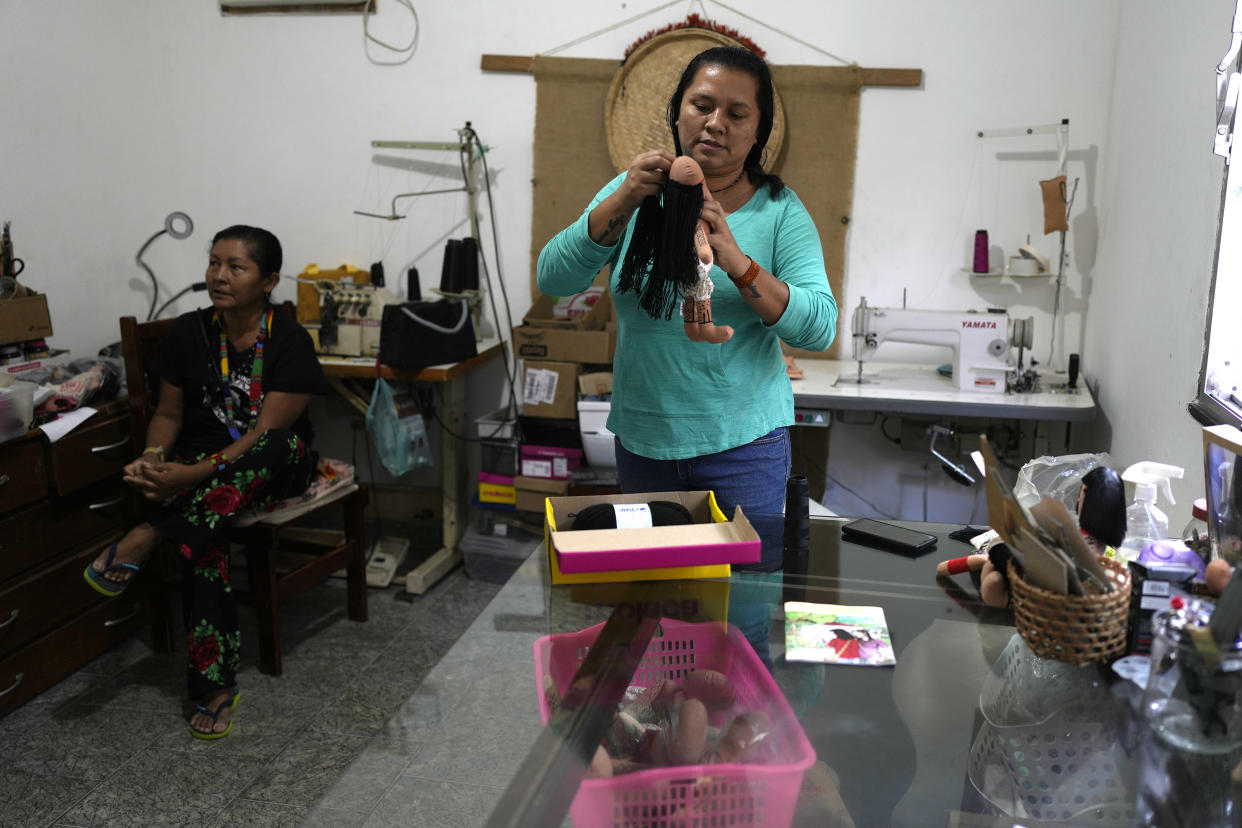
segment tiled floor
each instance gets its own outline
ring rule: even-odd
[[[369,592],[369,621],[361,624],[346,619],[344,581],[330,581],[289,601],[281,610],[285,674],[273,678],[257,672],[252,617],[243,607],[243,668],[237,679],[243,695],[232,734],[214,743],[195,740],[187,733],[188,704],[184,699],[186,653],[155,654],[145,634],[123,643],[0,721],[0,826],[112,826],[116,825],[287,826],[299,825],[367,745],[384,742],[381,728],[410,698],[429,672],[500,589],[498,585],[471,580],[459,568],[421,596],[407,595],[400,586]],[[390,790],[409,761],[379,763],[372,774],[361,773],[365,760],[352,765],[356,781],[316,813],[315,823],[341,825],[360,822],[369,811],[350,800],[373,802]],[[469,806],[469,793],[421,791],[421,796],[464,797]],[[382,786],[370,798],[366,786]]]
[[[474,828],[484,825],[517,770],[542,731],[531,650],[537,638],[551,630],[583,626],[582,618],[561,619],[562,607],[549,607],[543,558],[535,554],[524,564],[424,678],[418,689],[395,711],[305,817],[306,826],[338,826],[446,828]],[[586,610],[570,606],[565,612]]]

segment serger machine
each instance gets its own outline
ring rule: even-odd
[[[1003,311],[952,311],[873,307],[868,305],[864,296],[852,315],[853,357],[859,364],[858,382],[863,382],[863,363],[874,359],[879,346],[886,341],[944,346],[953,350],[953,378],[959,390],[998,393],[1006,391],[1008,377],[1021,375],[1021,351],[1032,344],[1033,318],[1012,319]],[[1011,360],[1012,348],[1019,349],[1016,359]]]
[[[399,304],[403,301],[384,287],[350,281],[315,280],[313,284],[319,296],[319,317],[318,340],[319,352],[341,356],[375,357],[378,352],[383,308],[390,304]]]

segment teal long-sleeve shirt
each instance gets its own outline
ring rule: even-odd
[[[624,173],[605,186],[576,221],[552,238],[540,253],[537,270],[539,290],[548,295],[565,296],[583,291],[606,265],[613,265],[610,284],[619,322],[612,403],[608,425],[628,451],[654,459],[680,459],[710,454],[747,444],[778,427],[793,424],[793,395],[780,348],[781,339],[793,347],[819,351],[827,349],[836,335],[837,305],[828,283],[818,231],[802,203],[787,186],[774,198],[765,185],[726,220],[741,250],[789,287],[789,305],[772,326],[764,325],[720,267],[711,269],[714,291],[711,298],[714,324],[733,326],[734,336],[720,346],[688,340],[678,313],[671,320],[653,319],[639,307],[636,293],[617,294],[618,272],[634,227],[634,216],[619,242],[611,247],[598,246],[589,236],[588,214],[623,182]]]

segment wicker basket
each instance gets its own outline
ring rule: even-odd
[[[720,45],[741,46],[740,42],[728,36],[708,29],[686,28],[661,34],[640,45],[617,71],[608,91],[605,104],[605,127],[610,157],[618,172],[626,170],[637,154],[662,147],[672,152],[674,148],[666,117],[668,102],[683,71],[692,58],[704,50]],[[774,90],[774,122],[764,153],[764,168],[770,170],[772,162],[779,158],[785,135],[785,118],[779,92]]]
[[[1036,655],[1077,665],[1106,661],[1125,652],[1131,589],[1130,573],[1126,565],[1111,559],[1100,559],[1101,563],[1114,586],[1114,591],[1106,594],[1083,596],[1060,595],[1030,584],[1017,574],[1015,563],[1010,561],[1008,570],[1012,605],[1019,635]]]

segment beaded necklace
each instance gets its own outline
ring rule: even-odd
[[[256,422],[262,401],[263,355],[265,340],[270,329],[273,311],[269,308],[262,318],[259,332],[255,344],[255,354],[252,364],[249,391],[250,413],[250,423],[247,430],[252,430]],[[235,424],[233,401],[228,384],[229,370],[227,335],[218,309],[213,315],[213,323],[218,324],[220,328],[220,380],[225,402],[226,426],[229,434],[234,441],[240,439],[241,435]]]

